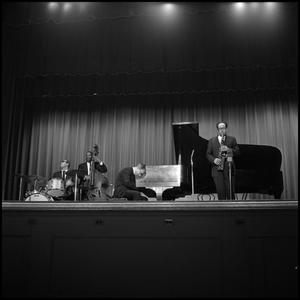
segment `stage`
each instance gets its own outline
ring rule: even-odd
[[[40,203],[10,202],[6,201],[2,202],[3,278],[4,296],[87,297],[279,297],[297,297],[297,229],[298,201],[276,201],[184,201],[138,202],[120,201],[101,203],[82,202]]]
[[[152,199],[152,201],[133,201],[121,200],[116,198],[106,202],[100,201],[83,201],[79,202],[69,201],[41,202],[22,202],[17,200],[11,201],[2,201],[2,209],[6,211],[16,210],[33,211],[39,210],[43,211],[54,210],[60,211],[61,210],[78,210],[107,211],[122,210],[126,211],[135,210],[184,210],[182,211],[191,210],[232,210],[283,209],[293,209],[298,208],[298,201],[292,200],[264,200],[254,201],[250,200],[230,201],[220,200],[201,201],[197,200],[191,201],[180,198],[173,201],[157,201],[156,199]]]

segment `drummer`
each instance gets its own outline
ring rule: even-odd
[[[65,159],[63,160],[62,160],[60,164],[60,168],[61,170],[54,173],[52,177],[53,178],[59,178],[64,180],[66,189],[65,191],[65,195],[58,199],[73,200],[74,198],[74,191],[73,193],[74,179],[73,181],[72,177],[68,176],[67,172],[70,171],[70,161]]]
[[[67,175],[66,173],[69,171],[70,165],[70,161],[68,160],[62,160],[60,164],[60,168],[61,170],[54,173],[52,177],[53,178],[62,178],[64,180],[66,179]]]

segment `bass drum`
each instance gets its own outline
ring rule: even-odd
[[[91,201],[108,201],[109,197],[108,196],[103,189],[95,188],[88,190],[87,195],[88,200]]]
[[[50,196],[44,193],[34,193],[30,195],[25,199],[25,202],[50,202],[55,200]]]
[[[60,178],[53,178],[49,180],[46,186],[46,190],[45,190],[47,194],[53,197],[54,197],[58,198],[63,196],[65,193],[64,181]]]

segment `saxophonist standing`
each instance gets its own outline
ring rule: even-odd
[[[232,199],[235,199],[234,191],[235,181],[235,167],[234,162],[232,158],[241,154],[235,137],[230,136],[226,135],[227,127],[228,127],[226,122],[218,122],[216,125],[218,133],[218,136],[210,139],[208,143],[207,151],[206,155],[208,159],[212,166],[212,175],[216,188],[218,196],[218,200],[230,200],[229,168],[229,164],[231,160],[231,172],[232,194]]]

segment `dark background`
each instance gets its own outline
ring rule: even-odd
[[[171,123],[184,121],[199,122],[199,134],[207,140],[216,134],[215,125],[220,119],[228,121],[231,132],[240,143],[273,145],[281,150],[283,157],[284,191],[283,198],[294,199],[298,192],[296,164],[298,160],[298,108],[297,104],[298,50],[298,6],[296,2],[285,3],[275,2],[273,8],[267,7],[266,3],[246,4],[245,11],[238,13],[232,3],[176,3],[176,9],[173,15],[165,15],[161,3],[87,3],[86,9],[81,12],[74,7],[69,13],[50,12],[46,3],[7,3],[2,3],[2,143],[3,186],[2,199],[17,199],[18,179],[13,176],[17,173],[36,174],[48,177],[59,168],[59,161],[64,158],[70,158],[74,168],[84,159],[84,154],[95,142],[100,144],[100,151],[109,169],[108,176],[112,183],[120,168],[143,161],[150,165],[175,163],[175,158]]]

